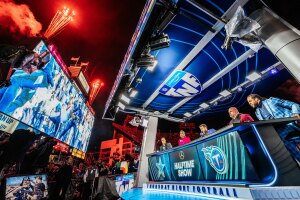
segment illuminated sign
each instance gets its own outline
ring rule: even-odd
[[[1,88],[0,99],[0,111],[46,134],[82,151],[86,151],[94,122],[94,117],[82,98],[82,92],[77,91],[74,85],[69,79],[65,72],[65,65],[59,55],[54,46],[47,47],[45,43],[42,41],[35,47],[34,52],[41,54],[50,50],[51,53],[45,58],[46,63],[43,68],[39,69],[33,68],[31,74],[21,69],[15,69],[10,78],[11,85],[7,87]],[[3,123],[3,130],[6,125],[8,125]]]
[[[187,97],[196,95],[200,93],[202,89],[201,86],[200,81],[193,75],[187,72],[181,71],[176,71],[173,76],[172,76],[168,79],[166,83],[159,91],[162,94],[167,96],[178,97]]]
[[[124,192],[132,188],[133,188],[134,184],[134,175],[132,174],[126,174],[128,175],[117,176],[116,179],[115,186],[116,184],[116,189],[119,195],[121,196],[123,192]]]
[[[12,118],[2,113],[0,113],[0,130],[5,132],[8,133],[13,133],[17,127],[19,123],[19,121]]]
[[[81,72],[80,71],[78,78],[78,79],[80,82],[82,86],[86,93],[88,93],[90,89],[90,87],[83,73]]]
[[[72,156],[74,156],[78,158],[84,159],[85,157],[85,153],[84,152],[77,149],[73,148],[72,152]]]
[[[181,149],[181,150],[169,153],[171,166],[171,171],[174,178],[174,180],[186,180],[201,179],[203,175],[202,176],[202,171],[200,165],[199,159],[198,158],[197,151],[196,147],[188,147],[190,148]]]

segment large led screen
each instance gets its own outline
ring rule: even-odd
[[[45,133],[82,151],[86,152],[87,147],[90,137],[94,121],[94,116],[85,105],[82,93],[77,90],[67,77],[51,53],[43,61],[48,61],[43,68],[33,68],[29,70],[19,69],[15,69],[10,79],[10,85],[5,87],[0,88],[0,111],[5,113]],[[46,45],[41,41],[34,50],[36,53],[41,54],[46,51],[49,51]]]

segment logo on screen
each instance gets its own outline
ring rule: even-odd
[[[164,170],[165,166],[166,165],[162,163],[161,157],[159,157],[159,161],[160,162],[156,163],[156,166],[158,170],[158,178],[163,177],[161,178],[165,178]]]
[[[217,173],[221,174],[225,174],[228,170],[228,164],[226,156],[222,149],[216,146],[208,146],[210,147],[202,148],[202,152],[203,152],[206,159],[207,160],[209,161],[210,165],[214,168]]]
[[[202,89],[201,86],[200,81],[193,75],[187,72],[181,71],[176,71],[167,81],[163,87],[161,87],[159,92],[164,95],[168,96],[177,97],[184,97],[193,96],[200,93]]]
[[[183,151],[179,151],[179,157],[182,161],[184,158],[184,152]]]

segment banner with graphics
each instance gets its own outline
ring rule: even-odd
[[[149,157],[148,159],[149,163],[149,169],[150,177],[151,177],[153,181],[166,181],[171,180],[170,162],[168,154],[161,154],[163,155]]]
[[[169,154],[170,155],[170,159],[172,176],[172,180],[201,180],[204,178],[203,177],[198,156],[197,154],[197,150],[195,146],[194,146],[192,147],[191,147],[176,151]]]
[[[236,180],[241,181],[245,180],[250,181],[255,181],[259,180],[253,167],[246,149],[238,133],[235,131],[230,133],[216,138],[198,145],[197,144],[197,148],[205,180]]]
[[[0,130],[5,132],[8,133],[12,134],[15,130],[17,127],[19,123],[19,121],[12,118],[0,112]]]
[[[121,196],[123,192],[127,192],[126,191],[131,189],[132,187],[133,189],[134,183],[134,174],[125,174],[127,175],[117,176],[116,179],[116,183],[115,181],[116,187],[116,189],[119,195]]]

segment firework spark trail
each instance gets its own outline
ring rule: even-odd
[[[44,35],[45,38],[49,39],[56,36],[57,35],[72,21],[74,16],[75,16],[75,12],[74,11],[70,12],[70,9],[65,7],[64,6],[63,10],[58,10],[53,18],[50,23]]]

